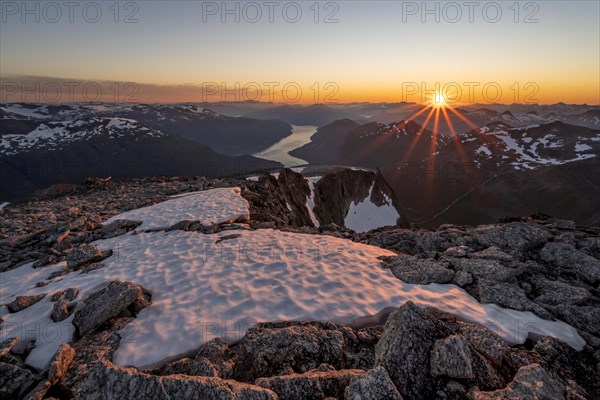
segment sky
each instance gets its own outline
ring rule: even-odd
[[[61,89],[59,100],[64,100],[69,89],[80,98],[85,85],[91,82],[102,87],[104,96],[112,86],[118,100],[169,101],[269,100],[304,103],[369,101],[374,102],[421,101],[437,90],[458,103],[480,102],[487,103],[600,103],[600,1],[502,1],[492,2],[440,1],[295,1],[118,1],[75,2],[69,7],[63,2],[3,1],[0,29],[0,74],[2,81],[3,101],[22,99],[21,83],[42,92],[46,87],[45,99]],[[81,84],[75,88],[64,84],[73,81]]]

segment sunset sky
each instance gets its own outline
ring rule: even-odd
[[[323,101],[326,94],[340,102],[363,101],[419,101],[423,93],[408,94],[407,85],[424,83],[431,90],[455,81],[462,90],[461,102],[494,100],[497,87],[503,91],[497,102],[508,103],[529,101],[600,104],[600,1],[520,1],[518,17],[512,1],[498,1],[502,15],[497,17],[495,6],[485,2],[474,8],[471,22],[468,8],[460,0],[458,9],[447,6],[448,2],[438,2],[440,22],[435,22],[436,14],[421,16],[422,2],[380,1],[354,1],[320,2],[316,24],[314,1],[297,1],[303,14],[296,23],[285,21],[296,19],[296,8],[281,1],[274,9],[273,22],[269,21],[269,8],[261,1],[253,3],[261,8],[262,16],[255,24],[247,20],[256,17],[256,9],[244,2],[238,3],[240,22],[230,13],[222,23],[222,2],[183,1],[179,2],[155,1],[121,2],[117,16],[111,2],[99,2],[102,15],[96,23],[86,21],[81,6],[73,11],[73,22],[69,21],[69,9],[63,8],[61,17],[52,9],[43,9],[44,2],[27,2],[34,14],[24,15],[22,2],[2,2],[2,21],[0,31],[0,67],[4,90],[21,75],[32,81],[48,82],[38,77],[85,81],[132,82],[141,85],[137,98],[144,101],[203,101],[201,86],[208,82],[226,83],[229,89],[255,82],[264,90],[260,101],[268,101],[265,82],[277,82],[274,101],[282,101],[281,88],[288,83],[298,83],[303,91],[299,103],[314,103],[315,81],[321,89],[317,101]],[[89,8],[88,20],[95,19],[95,9]],[[123,23],[129,14],[139,22]],[[475,98],[469,99],[467,81],[471,86]],[[492,86],[486,98],[482,92],[485,85]],[[219,93],[206,100],[219,101]],[[332,23],[323,21],[331,13]],[[40,22],[35,21],[35,12],[39,12]],[[428,2],[433,10],[437,2]],[[228,2],[233,10],[236,2]]]

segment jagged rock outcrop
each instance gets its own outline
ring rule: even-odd
[[[346,169],[341,169],[326,175],[316,183],[314,190],[315,200],[315,214],[321,225],[333,224],[344,226],[346,217],[351,204],[358,204],[368,198],[375,206],[384,206],[389,199],[400,216],[396,222],[397,225],[404,226],[408,224],[405,213],[401,208],[400,204],[391,188],[384,179],[380,172]]]

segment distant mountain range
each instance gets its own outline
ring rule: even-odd
[[[20,107],[21,114],[6,112],[7,107],[0,107],[3,112],[0,121],[1,132],[0,147],[0,200],[5,201],[24,196],[35,190],[57,183],[78,183],[89,177],[102,177],[129,178],[164,175],[179,175],[217,177],[243,174],[259,170],[277,168],[282,164],[246,155],[234,156],[221,154],[198,142],[153,128],[134,119],[94,116],[73,107],[48,109]],[[52,117],[44,118],[42,110]]]
[[[313,136],[310,143],[291,152],[293,156],[305,159],[312,164],[346,165],[380,169],[392,187],[411,220],[420,225],[437,226],[443,223],[465,224],[491,222],[503,216],[541,212],[554,216],[575,219],[584,225],[600,224],[600,130],[556,122],[524,127],[513,127],[503,122],[494,122],[454,137],[436,134],[413,121],[399,121],[391,124],[371,123],[361,125],[351,120],[340,120],[320,128]]]
[[[440,123],[435,133],[431,122],[424,126],[429,110],[412,119],[424,106],[413,103],[392,103],[316,104],[311,106],[245,102],[162,105],[146,104],[77,103],[60,105],[15,103],[0,105],[0,201],[11,200],[55,183],[77,183],[88,177],[108,177],[127,178],[161,175],[204,175],[208,177],[228,176],[281,167],[278,163],[251,156],[277,143],[292,133],[291,124],[321,126],[307,143],[289,153],[314,165],[340,165],[379,169],[394,191],[409,220],[419,225],[437,226],[443,223],[475,224],[492,222],[505,215],[523,215],[539,212],[573,220],[582,225],[600,224],[600,140],[600,108],[591,106],[559,104],[551,105],[469,105],[445,113],[453,125]],[[219,113],[210,109],[213,104]]]

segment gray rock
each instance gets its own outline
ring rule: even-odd
[[[256,385],[269,389],[276,393],[283,400],[294,400],[323,399],[327,397],[339,398],[343,398],[346,387],[348,387],[352,379],[363,376],[365,370],[341,370],[337,371],[327,371],[323,372],[313,371],[307,372],[303,374],[296,374],[256,379]]]
[[[471,232],[481,244],[488,247],[492,246],[496,246],[503,250],[512,254],[518,254],[541,245],[553,236],[546,230],[535,226],[520,222],[512,222],[507,224],[482,226],[475,229]]]
[[[444,375],[452,378],[467,379],[473,378],[473,373],[469,348],[466,340],[463,336],[457,335],[452,335],[446,338],[437,340],[435,343],[431,353],[431,374],[434,376],[440,376]]]
[[[453,263],[454,269],[470,273],[474,277],[478,279],[489,279],[497,281],[507,281],[519,275],[522,271],[518,268],[508,267],[496,260],[486,259],[473,259],[463,258],[461,259],[456,259]]]
[[[473,281],[473,277],[469,272],[461,271],[457,271],[454,276],[453,281],[457,286],[463,287],[472,283]]]
[[[42,381],[32,390],[24,397],[23,396],[23,400],[40,400],[44,399],[48,391],[51,387],[52,385],[49,381],[45,380],[46,381]]]
[[[67,267],[72,270],[77,270],[86,265],[93,263],[98,262],[108,257],[112,254],[112,251],[105,253],[97,246],[85,244],[80,246],[74,250],[70,252],[67,256]]]
[[[459,326],[460,332],[474,348],[488,359],[498,364],[501,362],[507,350],[508,346],[506,342],[498,335],[480,324],[459,322]]]
[[[43,299],[45,297],[45,293],[40,295],[24,296],[17,296],[16,299],[6,305],[10,313],[15,313],[21,311],[29,307]]]
[[[520,368],[512,381],[506,388],[497,390],[492,392],[482,392],[477,388],[468,393],[468,398],[472,400],[496,400],[500,399],[511,400],[526,399],[549,400],[558,400],[565,399],[564,392],[564,385],[560,382],[552,378],[547,371],[542,368],[539,364],[532,364]]]
[[[459,257],[457,258],[467,257],[468,255],[472,250],[472,249],[466,246],[454,246],[456,247],[451,247],[445,250],[444,255],[444,256],[451,257]]]
[[[528,299],[524,291],[518,286],[514,284],[506,282],[498,282],[486,279],[480,279],[477,285],[477,292],[480,302],[485,303],[493,303],[505,308],[508,308],[520,311],[530,311],[544,319],[553,320],[552,315],[542,307]]]
[[[345,391],[345,400],[365,400],[369,399],[394,400],[403,400],[402,396],[391,380],[388,373],[383,367],[380,366],[368,371],[364,375],[353,377]]]
[[[484,390],[496,390],[505,387],[507,382],[501,374],[496,369],[492,363],[485,357],[477,351],[475,349],[472,345],[469,345],[470,356],[473,373],[473,379],[469,380],[470,386],[477,386]]]
[[[489,259],[501,261],[508,262],[514,261],[514,258],[510,255],[503,251],[499,247],[493,246],[485,249],[481,251],[470,254],[470,257],[476,259]]]
[[[61,380],[64,376],[75,356],[75,351],[72,347],[67,344],[61,344],[58,349],[54,357],[49,366],[48,375],[48,380],[53,384],[54,384]]]
[[[0,357],[4,357],[4,356],[8,355],[11,350],[18,342],[18,338],[16,337],[10,337],[0,342]]]
[[[570,285],[560,281],[554,281],[539,277],[541,278],[534,279],[533,282],[539,294],[535,299],[536,302],[552,305],[566,304],[571,305],[580,303],[590,298],[592,295],[587,289]]]
[[[344,335],[337,325],[324,323],[278,323],[271,324],[259,324],[250,328],[236,348],[238,356],[234,371],[235,379],[247,382],[251,382],[260,377],[277,375],[289,370],[302,373],[316,368],[323,363],[330,364],[337,368],[341,368],[346,343]]]
[[[450,330],[441,322],[434,317],[427,311],[420,308],[411,302],[407,302],[391,314],[386,322],[383,334],[376,347],[376,354],[375,365],[382,365],[388,372],[392,380],[403,396],[413,399],[430,399],[434,389],[430,384],[431,377],[430,372],[430,352],[434,345],[436,340],[450,335]]]
[[[554,309],[558,317],[569,324],[579,329],[596,336],[600,336],[600,307],[595,306],[582,306],[568,305],[564,304],[558,306]]]
[[[394,275],[405,283],[416,284],[445,283],[450,282],[454,275],[454,271],[447,268],[447,263],[426,259],[421,259],[408,255],[401,255],[391,260],[392,262],[389,267]]]
[[[59,298],[53,305],[53,309],[51,315],[52,320],[55,322],[59,322],[64,320],[69,317],[74,307],[70,307],[65,299]]]
[[[143,291],[140,286],[125,282],[114,281],[109,283],[107,287],[89,296],[82,307],[75,312],[73,323],[77,328],[81,336],[85,336],[88,333],[101,325],[108,320],[118,315],[130,305],[134,300],[142,295]]]
[[[260,400],[278,400],[277,395],[270,390],[256,386],[218,378],[210,377],[177,375],[159,376],[144,374],[133,368],[126,368],[116,367],[105,361],[101,361],[94,364],[84,382],[78,388],[76,399],[87,400],[137,399],[141,400],[154,399],[158,400],[187,399]]]
[[[36,383],[36,376],[30,371],[11,364],[0,362],[0,398],[13,399],[19,398],[30,390]]]
[[[545,261],[562,269],[567,271],[588,283],[594,284],[600,281],[600,260],[586,254],[567,244],[553,242],[549,242],[540,250],[540,258]]]
[[[151,371],[151,374],[162,376],[181,374],[192,376],[203,376],[214,377],[218,376],[218,371],[209,360],[203,357],[199,357],[194,359],[185,358],[172,363],[167,364],[157,369]]]
[[[136,228],[142,224],[142,221],[122,220],[116,220],[111,223],[103,226],[99,229],[99,233],[103,239],[114,238],[112,237],[120,236]]]

